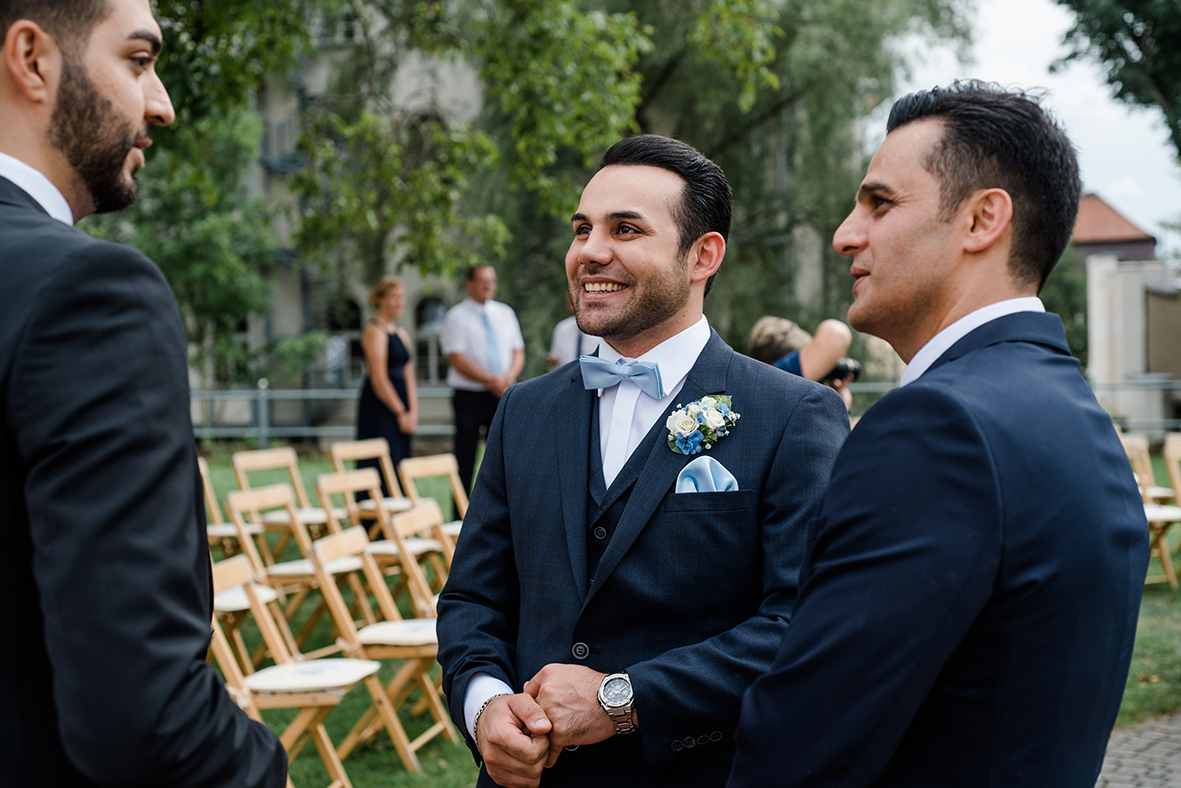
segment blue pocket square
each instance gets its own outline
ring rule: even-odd
[[[740,490],[735,477],[719,462],[711,457],[701,456],[688,463],[677,476],[675,493],[729,492]]]

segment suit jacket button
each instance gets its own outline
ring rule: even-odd
[[[693,736],[689,736],[684,738],[682,742],[685,748],[691,748],[696,745],[696,741]]]
[[[722,740],[723,734],[719,731],[713,731],[709,736],[709,740],[713,742],[717,742]]]
[[[710,739],[709,735],[702,734],[704,735],[697,737],[696,743],[699,745],[705,745],[709,743]]]
[[[576,642],[572,648],[572,654],[576,659],[583,660],[589,656],[590,651],[588,646],[582,642]]]
[[[594,534],[595,538],[600,539],[605,539],[607,535],[607,532],[605,528],[601,526],[599,526],[594,529]]]
[[[671,749],[675,752],[680,752],[683,748],[683,744],[679,741],[673,741],[671,744]]]

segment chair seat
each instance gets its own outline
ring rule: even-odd
[[[1160,523],[1181,522],[1181,506],[1150,504],[1145,503],[1144,508],[1146,519],[1151,523]]]
[[[314,567],[310,559],[300,559],[272,565],[266,568],[267,573],[272,576],[282,577],[297,576],[310,576],[315,574]],[[339,574],[347,572],[360,571],[362,567],[362,560],[356,556],[343,556],[326,564],[324,568],[330,574]]]
[[[319,507],[296,508],[296,513],[301,523],[305,525],[327,524],[327,515],[324,509]],[[263,524],[278,525],[289,524],[289,519],[285,509],[276,509],[261,515]],[[333,516],[339,521],[347,519],[347,513],[345,509],[333,507]]]
[[[360,643],[367,645],[417,646],[437,644],[436,625],[435,618],[379,622],[362,628],[357,632]]]
[[[214,610],[218,612],[238,612],[248,610],[250,606],[249,599],[242,585],[238,585],[221,591],[214,596]],[[252,583],[252,587],[260,601],[264,604],[268,604],[278,598],[278,592],[271,587]]]
[[[442,552],[443,546],[438,540],[412,537],[404,540],[409,551],[416,557],[432,552]],[[366,551],[372,555],[379,556],[397,556],[399,552],[397,544],[390,540],[383,540],[372,542],[366,546]]]
[[[442,526],[444,533],[454,539],[458,538],[463,524],[463,520],[456,520],[446,523]]]
[[[392,513],[399,513],[413,508],[413,504],[409,498],[401,497],[388,497],[381,500],[386,511]],[[371,512],[375,510],[376,506],[374,499],[370,498],[358,502],[358,506],[362,511]]]
[[[215,539],[234,538],[238,538],[238,531],[236,526],[231,523],[215,523],[206,525],[208,538]],[[246,523],[246,533],[251,536],[258,536],[263,534],[264,530],[262,526],[252,523]]]
[[[1174,499],[1174,492],[1170,487],[1150,486],[1147,490],[1147,495],[1154,500],[1170,500]]]
[[[380,662],[358,659],[337,658],[313,660],[272,666],[260,670],[244,678],[245,686],[252,691],[271,693],[347,689],[380,670]]]

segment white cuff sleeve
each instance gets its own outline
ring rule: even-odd
[[[492,697],[502,694],[514,694],[512,688],[501,680],[483,672],[477,672],[472,677],[467,686],[464,702],[464,713],[466,729],[474,742],[475,740],[475,717],[481,706]]]

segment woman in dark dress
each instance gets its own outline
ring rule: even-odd
[[[403,311],[405,296],[402,283],[396,277],[384,276],[370,292],[369,302],[378,310],[363,331],[361,341],[368,374],[361,390],[357,421],[357,439],[383,437],[388,441],[392,460],[395,466],[403,459],[410,456],[410,436],[418,425],[418,405],[414,369],[409,350],[410,340],[406,331],[394,323]],[[377,461],[363,462],[357,465],[377,467]],[[383,478],[383,493],[389,495]]]

